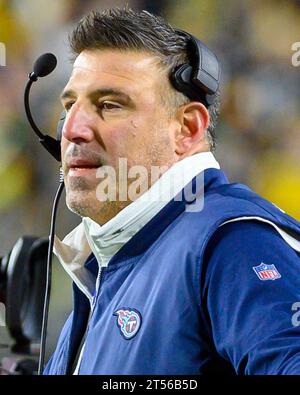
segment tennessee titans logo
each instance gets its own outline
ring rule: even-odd
[[[262,262],[259,266],[257,266],[253,267],[253,269],[257,275],[260,280],[264,281],[269,280],[273,280],[281,278],[281,276],[279,272],[276,268],[275,265],[268,265]]]
[[[113,314],[113,315],[117,316],[117,324],[123,337],[128,340],[132,338],[136,335],[140,328],[142,320],[141,318],[141,314],[135,309],[129,308],[122,308],[118,310],[116,310]]]

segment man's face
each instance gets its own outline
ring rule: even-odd
[[[174,132],[175,124],[169,117],[167,108],[162,99],[163,85],[167,88],[166,77],[151,54],[130,51],[122,52],[115,50],[85,50],[75,60],[72,74],[62,95],[62,101],[67,113],[61,144],[68,208],[80,215],[89,217],[101,224],[105,223],[131,202],[128,196],[120,201],[118,192],[116,198],[105,202],[100,200],[96,193],[98,185],[103,179],[99,179],[99,169],[109,165],[116,173],[116,189],[119,190],[119,175],[125,171],[119,169],[120,158],[127,166],[127,172],[134,166],[142,165],[150,175],[152,166],[169,167],[177,160],[174,147]],[[125,179],[123,175],[122,182],[132,182],[133,178]]]

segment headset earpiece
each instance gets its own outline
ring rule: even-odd
[[[57,137],[56,137],[59,142],[61,142],[62,134],[62,132],[66,116],[65,110],[64,112],[63,110],[60,116],[60,119],[57,126]]]
[[[174,88],[184,94],[192,100],[204,102],[206,104],[206,96],[204,92],[199,90],[198,88],[191,83],[192,78],[191,76],[193,71],[191,66],[187,64],[184,64],[174,69],[171,75],[171,80]]]
[[[220,83],[220,66],[216,55],[203,43],[195,37],[181,30],[176,31],[188,38],[187,48],[189,63],[181,65],[172,71],[171,76],[171,81],[175,89],[183,93],[192,100],[202,101],[207,106],[212,105],[216,92],[218,91]]]

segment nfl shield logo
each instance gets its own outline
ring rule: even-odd
[[[128,308],[121,308],[114,312],[113,315],[117,316],[117,324],[123,337],[127,340],[131,339],[132,338],[136,335],[140,328],[141,324],[141,314],[136,309]]]
[[[257,266],[253,267],[253,269],[257,275],[259,279],[263,281],[270,280],[274,280],[282,277],[276,268],[275,265],[268,265],[262,262],[259,266]]]

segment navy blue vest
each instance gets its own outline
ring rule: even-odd
[[[204,204],[202,210],[197,212],[188,212],[186,199],[179,201],[175,199],[170,202],[126,244],[122,248],[111,260],[107,268],[102,271],[100,286],[94,311],[89,321],[85,347],[79,374],[200,374],[219,370],[231,372],[232,368],[216,351],[209,330],[209,324],[202,296],[203,258],[208,242],[221,224],[228,220],[245,216],[256,216],[272,222],[300,239],[300,224],[282,211],[241,184],[230,184],[222,171],[211,169],[204,172]],[[65,325],[60,336],[56,350],[45,370],[45,374],[68,374],[86,327],[89,311],[89,301],[74,284],[74,310]],[[97,261],[91,256],[85,265],[97,276]],[[122,331],[121,325],[126,314],[131,316]]]

